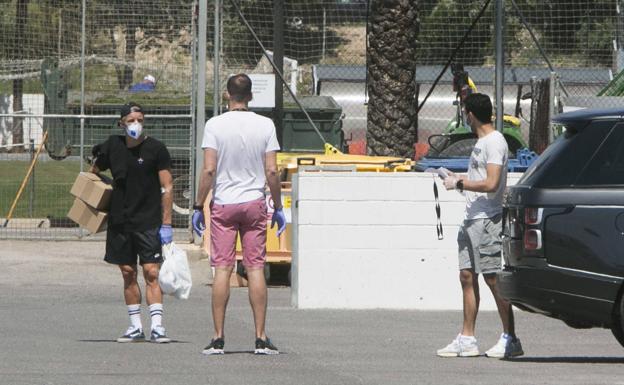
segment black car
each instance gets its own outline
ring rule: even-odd
[[[560,319],[573,328],[608,327],[624,347],[624,301],[623,294],[624,272],[624,108],[595,110],[580,110],[559,115],[553,119],[564,131],[531,166],[517,183],[508,189],[504,204],[503,250],[505,267],[498,275],[499,292],[518,308]]]

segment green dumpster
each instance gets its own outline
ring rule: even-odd
[[[310,124],[305,115],[297,105],[293,103],[289,103],[284,105],[283,124],[282,150],[288,152],[324,152],[324,144],[318,134]],[[331,96],[305,96],[300,98],[301,103],[308,113],[327,142],[339,149],[344,150],[344,133],[342,129],[342,109]]]
[[[284,104],[283,115],[282,151],[291,152],[324,152],[324,144],[299,107],[293,102],[288,102]],[[342,109],[331,96],[302,96],[300,101],[327,142],[340,149],[344,149],[344,134],[342,130]],[[168,118],[155,116],[149,119],[146,126],[148,134],[164,142],[170,150],[173,159],[188,159],[190,148],[190,129],[191,121],[190,117]],[[108,119],[96,118],[85,118],[85,145],[90,146],[103,141],[110,135],[116,132],[121,134],[122,130],[117,127],[118,117]],[[139,100],[148,115],[186,115],[191,114],[188,105],[152,105],[143,100]],[[96,102],[85,105],[85,115],[110,115],[117,116],[122,103],[100,103]],[[79,119],[74,119],[69,141],[73,147],[78,147],[80,143],[80,123]],[[254,112],[273,119],[274,112],[271,108],[251,108]],[[68,113],[73,114],[80,114],[80,105],[72,103],[68,105]],[[206,119],[212,118],[212,106],[207,106],[206,113]]]

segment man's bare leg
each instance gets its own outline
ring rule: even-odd
[[[515,338],[515,325],[512,308],[510,303],[501,297],[498,291],[496,284],[496,274],[488,274],[484,275],[484,279],[489,287],[495,300],[500,318],[501,318],[504,333],[508,334],[514,338]]]
[[[160,264],[152,263],[147,263],[142,266],[146,287],[146,300],[148,305],[156,303],[162,303],[162,292],[159,284],[158,279]]]
[[[225,315],[230,293],[230,277],[234,267],[216,267],[212,287],[212,311],[215,334],[213,338],[215,339],[224,337],[224,329]]]
[[[256,338],[261,338],[262,340],[266,340],[265,328],[267,304],[267,288],[264,274],[264,270],[261,266],[260,268],[248,268],[247,271],[248,279],[249,299],[252,309],[254,319]]]
[[[119,265],[120,270],[124,281],[124,297],[126,305],[133,305],[141,303],[141,292],[137,280],[137,265]]]
[[[467,269],[461,269],[459,275],[463,296],[463,326],[461,334],[465,336],[474,336],[477,315],[479,306],[480,298],[478,282],[478,275],[471,270]]]

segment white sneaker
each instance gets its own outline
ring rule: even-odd
[[[490,349],[484,354],[488,357],[495,358],[507,358],[520,356],[524,354],[520,340],[516,338],[516,341],[512,340],[512,337],[503,333],[500,337],[497,343]]]
[[[458,336],[448,345],[444,348],[438,350],[437,355],[441,357],[472,357],[479,356],[479,351],[476,338],[472,336],[463,336],[459,333]]]

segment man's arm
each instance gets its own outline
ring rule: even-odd
[[[498,188],[500,182],[502,171],[503,166],[498,164],[488,163],[486,166],[486,179],[477,181],[472,181],[468,180],[466,175],[460,175],[457,177],[463,181],[463,190],[478,192],[486,192],[484,193],[496,192]]]
[[[213,184],[217,166],[217,150],[210,148],[204,148],[204,162],[202,170],[200,174],[198,191],[196,196],[195,207],[203,206]]]
[[[171,173],[169,169],[159,170],[158,174],[162,191],[163,191],[161,199],[162,211],[162,223],[165,225],[172,225],[172,220],[173,188],[172,177]]]
[[[265,174],[270,191],[272,199],[274,203],[274,209],[277,210],[282,208],[281,195],[281,183],[280,183],[277,165],[277,157],[275,151],[268,151],[265,156]]]

